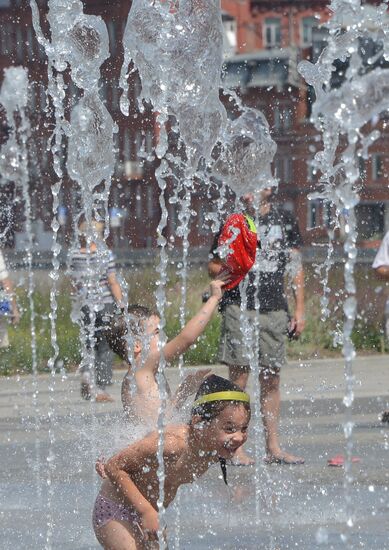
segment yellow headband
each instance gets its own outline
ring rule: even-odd
[[[209,394],[204,395],[194,402],[193,407],[196,407],[205,403],[219,401],[236,401],[249,403],[250,401],[249,395],[247,393],[239,391],[220,391],[222,392],[217,392]]]

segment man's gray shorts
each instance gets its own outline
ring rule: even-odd
[[[252,328],[254,325],[257,312],[251,310],[242,312],[239,305],[227,305],[223,315],[218,357],[219,361],[228,365],[243,366],[250,366],[250,353],[246,346],[243,331],[246,324]],[[273,370],[282,367],[286,361],[285,339],[288,327],[288,316],[287,312],[283,310],[259,313],[259,363],[261,368]],[[250,346],[252,353],[255,348],[255,341]]]

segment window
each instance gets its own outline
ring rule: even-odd
[[[289,157],[285,157],[283,158],[284,168],[284,183],[291,183],[291,182],[293,178],[293,166],[292,159]]]
[[[225,54],[229,55],[233,54],[236,50],[237,46],[237,27],[236,20],[232,17],[224,15],[222,17],[223,21],[224,33],[224,46]]]
[[[334,217],[333,215],[333,211],[334,209],[332,203],[329,201],[325,201],[323,204],[322,208],[322,212],[323,224],[326,228],[330,228]]]
[[[127,161],[131,160],[131,144],[130,131],[127,127],[124,131],[123,140],[123,158],[126,162]]]
[[[168,208],[168,222],[169,226],[170,234],[173,235],[175,234],[178,226],[178,214],[177,205],[175,204],[171,204]]]
[[[154,197],[154,189],[153,187],[150,183],[147,189],[147,208],[148,218],[152,218],[154,214],[154,208],[155,204]]]
[[[113,135],[114,150],[115,158],[115,175],[118,175],[120,172],[120,162],[119,158],[120,144],[120,139],[119,132],[115,132]]]
[[[40,109],[42,112],[46,111],[47,105],[47,101],[46,90],[44,86],[42,85],[40,85],[39,91],[39,95]]]
[[[364,180],[366,177],[366,162],[364,158],[360,156],[358,159],[359,175],[360,179]]]
[[[207,215],[209,213],[205,210],[201,206],[198,211],[198,221],[197,226],[199,235],[210,235],[211,232],[210,221]]]
[[[34,60],[34,38],[33,34],[32,27],[28,27],[27,32],[27,38],[26,43],[28,52],[28,56],[30,60]]]
[[[383,176],[383,160],[381,155],[379,154],[374,154],[372,157],[372,174],[373,180],[378,180],[382,178]]]
[[[135,99],[139,98],[140,95],[142,90],[142,86],[141,81],[139,76],[136,76],[134,79],[134,97]]]
[[[313,159],[312,159],[307,162],[307,181],[310,182],[314,181],[316,176],[317,172],[314,166]]]
[[[266,47],[277,47],[281,46],[281,18],[266,18],[264,26],[264,42]]]
[[[307,224],[307,229],[313,229],[319,226],[320,225],[319,221],[320,205],[320,200],[312,200],[308,201]]]
[[[47,171],[49,163],[49,155],[48,144],[45,138],[41,137],[39,142],[40,146],[41,162],[41,166],[44,173]]]
[[[275,177],[279,179],[281,183],[291,183],[293,179],[293,163],[292,158],[287,156],[277,157],[274,162],[275,172]]]
[[[313,29],[318,27],[318,20],[314,17],[303,17],[301,25],[301,46],[311,46],[313,42]]]
[[[246,62],[240,63],[228,63],[224,66],[223,77],[224,82],[226,86],[231,88],[242,87],[247,86],[248,82],[249,82],[251,77],[249,69]]]
[[[151,129],[147,129],[146,134],[146,152],[149,154],[151,154],[153,150],[153,130]]]
[[[383,235],[385,228],[385,206],[383,202],[369,203],[362,203],[356,205],[355,212],[357,224],[358,235],[361,240],[375,239]]]
[[[111,85],[111,106],[112,110],[116,111],[119,110],[119,95],[118,90],[119,84],[117,79],[116,78],[112,80]]]
[[[142,213],[143,208],[142,199],[142,191],[139,185],[137,186],[136,199],[136,213],[135,215],[137,220],[140,221],[142,220],[143,216],[142,217],[143,211]]]
[[[110,52],[113,57],[116,53],[116,45],[117,47],[116,40],[116,23],[111,20],[107,23],[108,32],[109,36]]]
[[[22,31],[19,25],[16,29],[16,43],[17,61],[21,63],[23,62],[24,58],[24,44]]]
[[[5,55],[11,55],[13,51],[13,31],[14,33],[13,25],[9,23],[2,23],[1,27],[0,38],[0,54]]]
[[[274,112],[274,127],[277,129],[290,129],[292,121],[292,112],[290,108],[286,107],[275,107]]]
[[[135,144],[136,158],[138,159],[142,157],[141,153],[142,145],[142,133],[139,129],[136,133],[135,140]]]

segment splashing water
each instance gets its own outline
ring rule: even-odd
[[[131,60],[141,76],[142,89],[138,104],[142,110],[142,101],[151,102],[155,110],[165,116],[174,116],[177,120],[181,137],[185,144],[189,164],[195,171],[201,158],[209,161],[212,150],[226,121],[225,110],[219,98],[219,88],[223,57],[223,32],[219,0],[183,0],[176,10],[170,10],[167,4],[145,0],[135,0],[132,4],[123,39],[125,51],[125,55],[121,78],[121,86],[124,91],[121,101],[121,108],[124,114],[129,113],[128,86],[126,82],[128,66]],[[157,148],[157,153],[160,158],[165,154],[166,149]]]
[[[186,278],[191,192],[193,185],[193,177],[202,159],[207,163],[211,161],[211,153],[226,122],[226,112],[219,98],[219,89],[223,55],[223,32],[219,0],[184,0],[172,9],[167,3],[135,0],[132,4],[123,38],[125,56],[121,76],[121,86],[124,92],[121,99],[121,111],[128,116],[129,110],[127,72],[130,61],[139,73],[142,89],[137,105],[142,112],[144,102],[150,102],[158,114],[157,119],[160,131],[155,153],[163,161],[155,173],[160,190],[161,219],[158,228],[158,244],[160,248],[159,280],[156,294],[157,306],[161,316],[161,348],[166,340],[163,331],[165,324],[167,265],[166,238],[162,235],[167,223],[167,213],[165,194],[168,179],[179,182],[177,174],[182,168],[181,156],[169,152],[167,124],[175,120],[172,125],[185,152],[186,166],[183,170],[183,183],[178,185],[185,197],[179,214],[180,224],[179,233],[183,240],[183,259],[180,273],[182,284],[181,326],[184,322]],[[161,400],[161,407],[158,421],[159,439],[158,453],[159,461],[158,477],[160,481],[159,509],[160,513],[160,539],[162,541],[164,472],[162,459],[164,415],[167,394],[164,379],[165,360],[162,356],[158,371],[158,382]],[[181,194],[176,188],[176,196]]]
[[[50,275],[54,282],[50,295],[51,313],[51,339],[54,352],[49,361],[49,367],[54,378],[56,359],[59,351],[56,332],[57,291],[55,286],[58,278],[60,245],[56,242],[59,226],[56,216],[59,205],[59,197],[63,176],[62,157],[67,139],[67,166],[69,175],[78,185],[81,191],[82,203],[82,211],[85,215],[89,228],[87,235],[88,264],[85,275],[87,279],[86,287],[90,288],[97,275],[90,270],[90,245],[95,240],[91,225],[93,218],[100,216],[100,210],[104,211],[106,223],[106,238],[109,231],[108,201],[111,179],[115,165],[113,135],[116,128],[107,110],[99,97],[98,86],[100,75],[100,66],[109,56],[109,40],[106,25],[100,17],[84,15],[82,2],[78,1],[51,0],[48,4],[49,10],[47,17],[51,33],[51,41],[47,40],[40,29],[38,8],[34,0],[31,3],[34,28],[39,42],[44,48],[48,58],[48,91],[54,107],[55,125],[51,143],[55,170],[58,180],[52,187],[53,201],[53,218],[52,227],[54,235],[53,254],[53,269]],[[92,294],[88,294],[85,306],[89,308],[90,320],[87,330],[81,331],[82,338],[81,347],[83,353],[82,368],[86,367],[92,375],[90,384],[94,387],[94,353],[87,350],[87,339],[93,351],[96,305]],[[71,77],[75,85],[84,91],[84,95],[72,110],[69,123],[66,119],[64,105],[66,90],[62,73],[70,68]],[[52,451],[54,440],[50,435],[49,468],[48,484],[51,485],[50,473],[54,468],[54,457]],[[99,273],[103,271],[105,251],[98,247],[98,257],[100,262],[97,268]],[[51,548],[52,530],[52,520],[49,516],[46,547]],[[95,443],[91,452],[93,461],[97,455]],[[96,188],[102,185],[104,190],[96,192]],[[56,386],[53,379],[51,390]],[[49,501],[48,508],[51,514],[51,506]],[[55,418],[53,409],[51,418]]]
[[[353,447],[353,431],[352,406],[354,399],[354,378],[352,364],[355,357],[355,350],[351,336],[356,316],[357,306],[355,294],[354,268],[357,256],[356,243],[357,238],[355,208],[358,202],[359,157],[367,158],[367,149],[380,135],[376,130],[365,136],[363,130],[367,123],[373,121],[380,112],[388,108],[389,71],[375,68],[371,59],[364,62],[358,42],[363,38],[381,42],[382,48],[377,56],[388,59],[388,27],[386,18],[387,2],[374,9],[355,0],[335,0],[329,5],[334,15],[326,25],[329,32],[328,42],[315,65],[303,60],[299,65],[299,71],[305,79],[315,90],[316,98],[312,112],[312,121],[323,136],[323,150],[315,155],[314,167],[321,172],[321,190],[312,194],[310,198],[318,198],[330,201],[335,206],[337,219],[343,215],[345,223],[345,237],[344,248],[346,259],[344,276],[346,295],[344,304],[343,353],[345,360],[346,389],[343,402],[346,408],[346,418],[343,426],[346,441],[345,488],[345,504],[347,519],[347,532],[341,537],[345,543],[349,544],[349,532],[354,523],[353,505],[350,492],[353,482],[351,459]],[[336,59],[348,63],[343,82],[337,90],[332,87],[331,79]],[[341,145],[340,136],[346,137],[346,145]]]
[[[40,429],[38,395],[37,341],[36,334],[36,315],[34,299],[35,283],[33,269],[33,247],[32,214],[29,184],[29,174],[28,141],[31,136],[31,130],[28,118],[28,93],[29,85],[27,69],[20,67],[10,67],[4,71],[4,79],[0,93],[0,102],[3,106],[6,113],[8,125],[11,129],[7,142],[2,147],[0,157],[0,171],[2,179],[13,182],[17,188],[21,188],[25,213],[25,229],[27,240],[27,248],[26,253],[28,272],[28,287],[27,294],[29,303],[30,317],[31,345],[32,371],[32,405],[35,412],[35,420],[34,427],[36,434]],[[35,462],[32,468],[35,472],[36,488],[38,500],[41,496],[40,453],[40,445],[38,437],[35,437]]]
[[[269,126],[265,117],[260,111],[252,108],[243,108],[243,113],[236,119],[229,123],[221,139],[221,145],[220,152],[212,168],[213,175],[220,178],[239,196],[264,188],[277,185],[277,181],[273,177],[271,173],[271,163],[275,154],[277,146],[270,136]]]

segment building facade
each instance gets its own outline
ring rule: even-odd
[[[277,201],[296,213],[306,243],[325,240],[330,214],[328,205],[307,198],[315,187],[318,176],[313,173],[310,162],[316,151],[320,150],[320,137],[309,121],[312,94],[296,71],[300,59],[315,59],[323,46],[324,35],[319,25],[329,17],[327,3],[321,0],[304,1],[300,0],[222,0],[222,13],[225,36],[225,53],[224,86],[236,90],[245,104],[262,110],[270,125],[272,135],[278,146],[273,168],[280,182]],[[151,153],[159,138],[155,115],[147,106],[141,113],[136,107],[136,99],[141,85],[135,72],[130,75],[131,110],[128,118],[122,114],[119,105],[120,95],[119,76],[123,58],[122,38],[131,3],[123,0],[83,0],[85,14],[101,15],[107,25],[110,43],[110,56],[101,68],[100,94],[118,127],[115,142],[117,160],[110,195],[111,243],[115,248],[152,249],[157,242],[157,226],[160,218],[159,189],[155,177],[156,161]],[[0,83],[3,76],[3,69],[11,65],[23,65],[28,69],[30,82],[30,118],[33,131],[30,148],[32,158],[30,182],[34,234],[38,250],[51,247],[52,197],[51,189],[56,178],[47,144],[51,134],[53,118],[47,98],[47,61],[45,53],[36,40],[31,19],[31,9],[27,0],[0,0]],[[368,241],[380,236],[389,225],[389,196],[388,179],[389,165],[387,116],[383,115],[376,123],[381,135],[372,148],[371,159],[361,167],[361,203],[357,208],[361,241]],[[2,182],[0,186],[0,235],[7,229],[3,242],[6,246],[24,249],[23,202],[11,184]],[[192,247],[208,246],[211,239],[210,205],[214,208],[215,196],[199,182],[193,194],[190,242]],[[79,208],[80,192],[65,172],[57,217],[61,226],[60,238],[65,245],[70,242],[72,235],[72,215]],[[172,249],[182,242],[177,234],[179,206],[168,198],[173,190],[168,188],[165,199],[168,211],[168,220],[165,234]],[[67,118],[81,95],[66,73]],[[42,27],[46,29],[47,0],[38,0]],[[0,144],[7,139],[4,113],[0,111]]]
[[[312,99],[312,93],[297,72],[297,65],[302,58],[315,61],[325,44],[325,32],[319,26],[331,16],[326,2],[321,0],[271,0],[225,0],[222,6],[231,19],[230,26],[236,33],[236,51],[226,59],[225,85],[237,90],[245,104],[255,107],[263,111],[270,125],[273,138],[278,146],[273,168],[279,180],[278,199],[286,208],[294,211],[298,218],[306,245],[327,239],[327,227],[330,222],[330,205],[317,201],[309,200],[308,196],[316,187],[318,175],[313,173],[311,161],[315,153],[321,149],[320,137],[309,121]],[[385,230],[389,230],[389,113],[382,113],[374,125],[380,131],[380,137],[371,148],[369,161],[360,163],[360,204],[356,207],[360,245],[369,247],[369,242],[380,238]],[[383,62],[381,66],[389,67]]]

